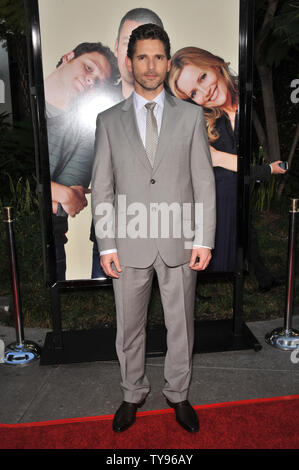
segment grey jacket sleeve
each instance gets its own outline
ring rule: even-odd
[[[91,183],[91,199],[92,213],[98,247],[101,246],[101,251],[116,249],[115,238],[115,225],[114,200],[115,196],[114,191],[114,180],[113,171],[111,149],[107,133],[102,119],[99,114],[97,121],[96,136],[95,143],[94,160]]]

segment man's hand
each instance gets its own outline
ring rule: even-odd
[[[68,189],[65,201],[61,202],[63,208],[71,217],[75,217],[79,213],[88,205],[87,200],[84,194],[90,193],[90,190],[85,188],[81,186],[72,186],[68,188]]]
[[[119,278],[118,272],[121,272],[122,270],[119,262],[118,255],[115,251],[114,253],[105,254],[100,257],[100,264],[102,268],[107,276],[115,278]],[[112,269],[112,264],[113,262],[117,271],[116,273],[116,271]]]
[[[282,163],[282,161],[276,161],[270,164],[270,165],[272,169],[272,174],[284,174],[288,171],[287,170],[283,170],[279,165],[279,163]]]
[[[192,251],[189,267],[194,270],[198,271],[206,269],[210,261],[212,256],[211,254],[211,250],[208,248],[202,247],[198,247],[200,248],[193,248]],[[197,258],[199,258],[198,262]]]

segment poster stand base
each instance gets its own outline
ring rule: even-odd
[[[47,365],[76,363],[98,361],[117,360],[115,346],[116,328],[102,328],[101,329],[70,331],[62,331],[62,347],[55,346],[55,337],[53,331],[47,334],[40,360],[40,365]],[[233,320],[216,320],[214,321],[195,321],[195,332],[194,353],[222,352],[226,351],[247,350],[252,349],[259,352],[262,347],[245,323],[243,323],[238,334],[233,334]],[[147,330],[147,350],[146,357],[157,357],[164,356],[166,352],[166,330],[164,326]]]

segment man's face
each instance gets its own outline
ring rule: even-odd
[[[97,83],[102,83],[110,77],[111,73],[111,68],[108,59],[103,55],[94,51],[94,52],[83,54],[73,59],[71,54],[64,57],[68,57],[58,69],[64,87],[70,98],[73,98],[79,94],[91,89]]]
[[[126,20],[123,25],[120,32],[119,39],[115,43],[114,55],[116,56],[121,77],[121,79],[129,84],[133,85],[134,81],[132,74],[128,70],[125,64],[125,60],[127,55],[127,49],[130,36],[133,30],[142,24],[138,22],[131,20]]]
[[[137,40],[134,55],[132,60],[127,57],[126,62],[129,71],[133,74],[134,80],[134,84],[136,92],[144,96],[144,93],[156,91],[158,92],[162,91],[167,73],[170,68],[170,60],[167,59],[163,42],[158,39],[148,39],[144,40]]]

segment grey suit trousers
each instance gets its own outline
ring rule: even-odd
[[[116,346],[121,372],[121,386],[125,401],[137,403],[144,399],[150,390],[150,385],[145,372],[145,353],[147,312],[150,299],[154,271],[156,271],[159,285],[164,313],[165,324],[167,329],[167,353],[165,358],[164,371],[165,384],[163,391],[164,396],[173,402],[179,402],[187,399],[188,390],[191,378],[192,356],[194,337],[194,300],[197,272],[189,269],[189,263],[175,267],[168,267],[158,254],[153,264],[147,268],[138,268],[123,266],[119,279],[113,279],[117,316],[117,331]]]

